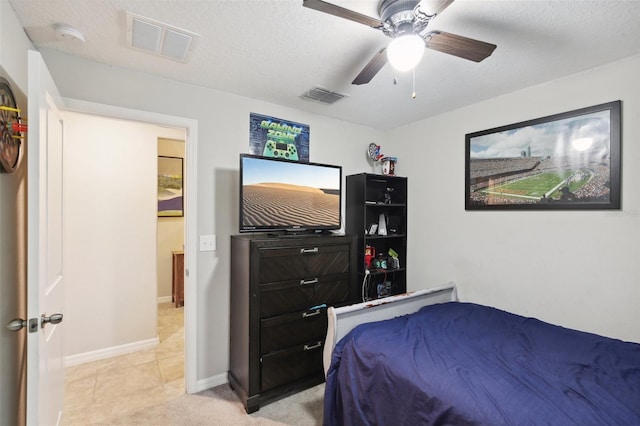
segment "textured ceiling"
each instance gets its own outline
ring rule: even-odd
[[[354,86],[349,84],[376,52],[390,41],[381,31],[303,7],[301,0],[9,0],[27,33],[36,47],[47,47],[96,61],[287,106],[382,129],[392,128],[496,96],[593,67],[640,52],[640,0],[457,0],[430,23],[429,28],[454,33],[498,45],[492,56],[479,64],[427,49],[415,75],[417,97],[412,99],[412,73],[398,75],[398,83],[394,85],[392,68],[387,64],[368,85]],[[188,63],[174,62],[126,47],[126,10],[200,34],[200,39]],[[301,95],[315,85],[345,94],[345,98],[331,105],[300,99]],[[53,24],[66,24],[79,28],[87,38],[85,44],[73,43],[55,38]],[[376,0],[334,0],[332,3],[378,18]]]

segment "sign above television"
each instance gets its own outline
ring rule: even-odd
[[[308,125],[303,124],[268,116],[252,113],[250,113],[250,146],[249,153],[253,155],[258,155],[273,158],[304,162],[309,162],[309,138],[310,130]]]

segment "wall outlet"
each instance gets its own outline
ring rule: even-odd
[[[212,251],[216,251],[216,236],[214,235],[201,235],[200,238],[200,250],[201,252]]]

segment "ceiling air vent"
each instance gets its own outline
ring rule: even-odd
[[[335,92],[330,91],[326,89],[316,86],[303,94],[301,97],[305,99],[313,100],[327,104],[332,104],[341,99],[348,95],[346,95]]]
[[[127,43],[129,47],[139,49],[166,58],[181,62],[187,62],[192,51],[199,36],[198,34],[150,19],[127,11]]]

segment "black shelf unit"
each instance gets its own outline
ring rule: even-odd
[[[361,299],[366,301],[389,295],[406,293],[407,226],[407,178],[403,177],[364,173],[346,176],[346,233],[357,236],[357,254],[356,258],[358,278],[361,288]],[[373,247],[377,258],[381,253],[387,261],[365,266],[365,253],[368,247]],[[378,225],[382,214],[384,218],[388,235],[378,235],[379,229],[374,233],[369,233],[372,224]],[[388,255],[389,249],[393,249],[397,253],[398,265],[393,265]]]

